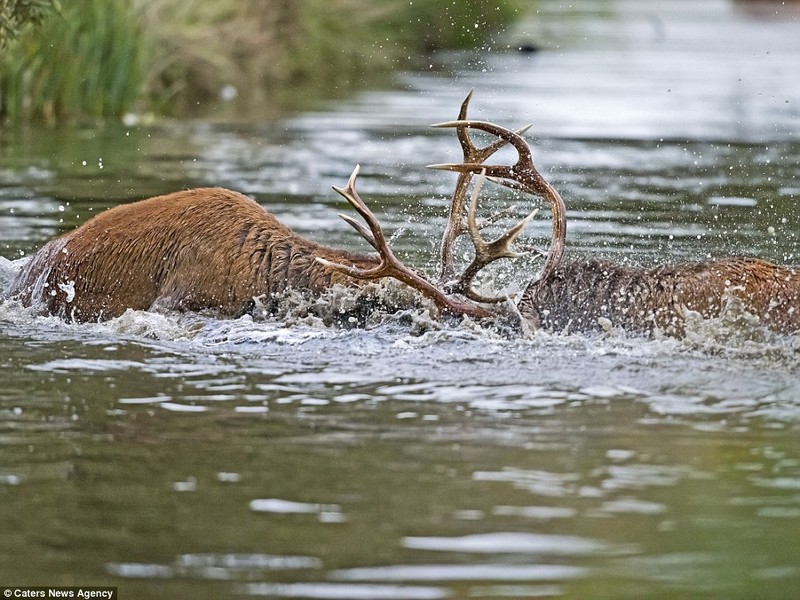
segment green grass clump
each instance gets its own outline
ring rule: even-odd
[[[99,118],[110,115],[118,115],[134,106],[144,82],[147,59],[140,21],[126,0],[78,0],[64,3],[61,12],[51,16],[38,27],[27,30],[0,55],[0,115],[10,122],[35,119],[50,121],[65,118]]]
[[[200,112],[219,101],[221,90],[236,91],[239,110],[263,112],[267,106],[297,104],[298,99],[343,95],[370,73],[412,68],[423,61],[429,51],[441,48],[478,46],[517,15],[523,0],[499,0],[490,4],[482,0],[284,0],[61,0],[63,9],[36,28],[28,29],[0,55],[0,119],[11,121],[42,119],[47,121],[118,116],[131,111],[184,116]]]

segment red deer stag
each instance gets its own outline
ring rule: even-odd
[[[755,258],[743,257],[643,268],[635,268],[595,259],[587,259],[565,262],[566,215],[564,202],[553,186],[543,178],[534,165],[530,148],[520,134],[488,122],[460,120],[436,125],[457,128],[467,162],[462,163],[430,165],[435,168],[460,172],[459,183],[450,220],[442,248],[443,276],[446,281],[452,272],[452,246],[457,235],[466,231],[474,241],[476,258],[456,282],[441,281],[439,286],[444,295],[459,294],[480,303],[499,300],[482,296],[469,287],[475,273],[492,260],[519,255],[509,245],[530,216],[497,241],[488,243],[481,239],[475,217],[479,189],[474,190],[464,230],[462,211],[455,203],[463,201],[468,177],[481,172],[501,185],[542,197],[550,204],[554,224],[551,243],[541,274],[527,285],[517,305],[521,316],[535,327],[558,331],[582,331],[596,329],[607,323],[632,331],[651,331],[657,328],[666,334],[679,335],[683,333],[687,311],[693,311],[705,318],[718,317],[729,299],[738,299],[747,311],[758,316],[765,325],[778,332],[788,333],[800,330],[800,271]],[[518,154],[517,162],[510,166],[482,164],[485,157],[473,147],[466,129],[483,130],[514,146]],[[380,231],[377,221],[357,195],[352,185],[342,192],[369,223],[372,234],[361,232],[382,253],[389,253],[388,248],[373,243]],[[335,267],[355,278],[372,276],[356,267],[334,264],[323,258],[324,265]]]
[[[145,310],[156,307],[184,311],[210,310],[224,317],[244,314],[256,298],[279,293],[291,288],[318,294],[336,284],[351,285],[358,282],[338,268],[329,267],[324,260],[365,270],[374,269],[378,277],[393,276],[434,299],[444,311],[481,317],[491,315],[486,309],[439,292],[435,286],[410,269],[396,267],[401,263],[388,251],[382,259],[323,246],[294,233],[254,201],[236,192],[219,188],[202,188],[174,193],[111,208],[76,229],[49,242],[32,257],[12,283],[7,296],[21,301],[26,306],[42,306],[47,312],[73,321],[95,321],[119,317],[127,308]]]
[[[143,310],[155,307],[187,311],[210,310],[222,316],[236,316],[247,312],[255,299],[293,289],[319,294],[335,284],[355,285],[365,278],[395,277],[429,297],[446,313],[484,317],[493,314],[484,307],[443,292],[413,270],[405,268],[390,252],[379,230],[370,243],[386,247],[381,257],[352,253],[320,245],[293,232],[254,201],[236,192],[219,188],[201,188],[164,195],[109,209],[72,231],[49,242],[33,256],[13,281],[6,295],[28,306],[41,306],[50,313],[74,321],[93,321],[119,317],[127,308]],[[481,162],[507,142],[501,141],[464,158]],[[360,269],[361,276],[355,279],[333,263]],[[462,105],[459,119],[465,119],[469,95]],[[457,188],[454,203],[467,191]],[[358,170],[357,166],[350,180],[353,186]],[[360,228],[351,218],[348,222]]]
[[[88,321],[115,318],[129,308],[144,310],[158,306],[166,309],[189,310],[214,309],[222,315],[234,316],[244,312],[254,297],[282,291],[292,285],[318,292],[335,283],[350,281],[347,277],[324,267],[313,259],[317,255],[370,267],[376,262],[370,257],[342,253],[301,238],[252,200],[238,193],[218,188],[199,188],[170,194],[112,208],[98,215],[78,228],[49,242],[31,258],[11,285],[8,296],[18,299],[26,306],[41,305],[50,313],[69,320]]]

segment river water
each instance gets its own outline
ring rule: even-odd
[[[212,598],[231,597],[387,599],[484,598],[791,598],[800,587],[800,339],[769,334],[734,307],[720,320],[691,323],[685,339],[632,336],[613,329],[592,335],[536,333],[525,337],[479,325],[435,322],[423,308],[394,315],[368,315],[365,327],[339,327],[290,302],[276,315],[223,321],[205,316],[130,312],[110,323],[75,325],[36,315],[10,302],[0,306],[0,585],[114,585],[122,598]],[[218,123],[211,120],[97,128],[7,131],[0,144],[0,254],[13,262],[110,205],[186,187],[217,184],[249,193],[299,232],[342,247],[364,247],[336,214],[348,210],[329,187],[343,184],[355,163],[363,165],[359,189],[381,219],[403,260],[431,271],[454,177],[423,165],[459,159],[452,130],[431,130],[428,124],[453,118],[467,90],[475,88],[472,116],[515,127],[533,122],[529,137],[537,164],[565,198],[569,212],[568,252],[641,264],[747,253],[798,266],[800,219],[800,10],[780,3],[631,2],[539,3],[540,15],[510,34],[511,45],[537,43],[540,52],[518,53],[499,43],[475,53],[436,56],[427,72],[399,73],[391,89],[364,92],[279,122]],[[492,285],[517,286],[537,266],[528,264],[499,271]],[[546,244],[549,214],[543,210],[529,235]],[[332,297],[326,306],[345,306],[352,298]]]

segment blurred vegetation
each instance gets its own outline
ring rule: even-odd
[[[9,40],[15,38],[23,26],[27,24],[40,24],[52,10],[58,10],[60,5],[58,0],[0,0],[0,49],[5,48]]]
[[[43,11],[59,0],[15,0],[35,11],[10,22],[16,31],[24,20],[39,22],[38,26],[26,26],[0,55],[0,116],[4,121],[97,119],[129,113],[187,116],[202,111],[226,97],[244,112],[265,111],[295,102],[298,97],[327,97],[343,94],[368,74],[415,67],[432,49],[477,47],[520,15],[525,0],[462,0],[444,3],[439,0],[221,0],[60,0],[60,8],[45,18]]]
[[[26,31],[5,50],[0,61],[0,111],[8,120],[42,119],[50,121],[65,117],[117,115],[133,106],[139,96],[142,84],[145,80],[146,58],[141,26],[132,16],[127,0],[81,0],[74,2],[64,2],[62,10],[46,19],[40,26]]]

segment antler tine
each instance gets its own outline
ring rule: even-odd
[[[457,137],[461,146],[465,163],[473,163],[478,164],[482,163],[500,149],[509,143],[509,140],[501,138],[485,147],[481,148],[477,147],[469,133],[469,126],[465,124],[472,122],[467,119],[467,111],[474,91],[470,90],[461,105],[457,120],[441,123],[431,125],[431,127],[440,128],[449,127],[453,126],[457,128]],[[517,131],[518,136],[524,134],[532,125],[528,125]],[[431,165],[430,168],[435,168],[435,165]]]
[[[477,153],[477,149],[473,142],[468,128],[462,127],[457,130],[457,136],[463,152],[465,162],[473,162],[469,159]],[[470,90],[460,106],[458,120],[466,120],[468,108],[474,90]]]
[[[492,123],[481,121],[454,121],[441,126],[475,128],[497,136],[514,146],[518,154],[518,161],[512,166],[494,165],[476,165],[468,163],[436,165],[436,168],[464,173],[475,173],[484,170],[490,178],[507,187],[542,196],[550,203],[553,219],[553,227],[551,243],[544,266],[537,280],[546,276],[560,264],[564,252],[566,235],[566,212],[563,200],[553,186],[543,178],[534,165],[530,148],[520,134]]]
[[[379,250],[379,246],[369,229],[368,229],[351,217],[340,213],[339,216],[342,219],[357,231],[375,250]]]
[[[439,278],[440,283],[448,281],[453,278],[455,272],[453,247],[457,238],[465,232],[463,221],[464,206],[469,184],[472,176],[472,172],[462,171],[457,181],[450,206],[448,221],[442,236],[440,247],[440,258],[441,264]],[[477,147],[470,134],[468,126],[458,126],[457,131],[457,137],[462,149],[464,163],[479,165],[509,142],[501,138],[483,148]],[[472,97],[472,89],[460,105],[458,120],[450,123],[466,123],[468,107]],[[433,127],[440,127],[447,124],[437,124]]]
[[[448,163],[429,165],[430,168],[453,171],[461,173],[477,173],[486,167],[486,174],[494,178],[514,180],[524,185],[530,185],[532,189],[526,190],[533,193],[539,193],[538,183],[541,177],[535,169],[530,149],[522,136],[532,125],[528,125],[516,132],[490,122],[469,120],[467,121],[454,121],[437,124],[436,127],[473,128],[483,130],[500,138],[495,144],[511,144],[518,153],[518,161],[512,166],[498,165],[479,165],[466,161],[462,163]]]
[[[365,220],[368,224],[370,228],[369,230],[350,216],[342,214],[338,214],[342,219],[352,227],[376,250],[380,251],[380,243],[376,235],[373,225],[377,228],[378,234],[382,239],[382,231],[373,214],[356,192],[355,187],[356,179],[360,170],[360,165],[356,165],[351,175],[345,188],[332,186],[334,190],[346,199]]]
[[[369,280],[392,277],[408,285],[431,299],[444,311],[458,315],[468,315],[481,318],[489,317],[492,313],[483,307],[451,297],[431,283],[421,275],[403,264],[393,253],[388,244],[378,220],[360,197],[355,188],[359,167],[356,165],[345,188],[334,187],[334,190],[344,197],[363,218],[369,229],[345,215],[344,220],[353,227],[378,251],[380,258],[379,264],[369,269],[361,269],[350,265],[339,263],[316,257],[316,261],[325,266],[346,274],[356,279]]]
[[[476,182],[471,199],[467,217],[468,229],[475,251],[475,255],[472,261],[459,278],[450,288],[454,293],[461,293],[474,301],[486,303],[495,303],[504,301],[507,296],[485,296],[475,291],[471,285],[474,278],[484,267],[493,262],[502,258],[517,258],[525,255],[525,253],[514,250],[512,246],[517,237],[537,214],[539,209],[534,210],[498,238],[490,242],[486,241],[480,234],[480,229],[477,223],[477,208],[479,195],[486,174],[483,168]]]

